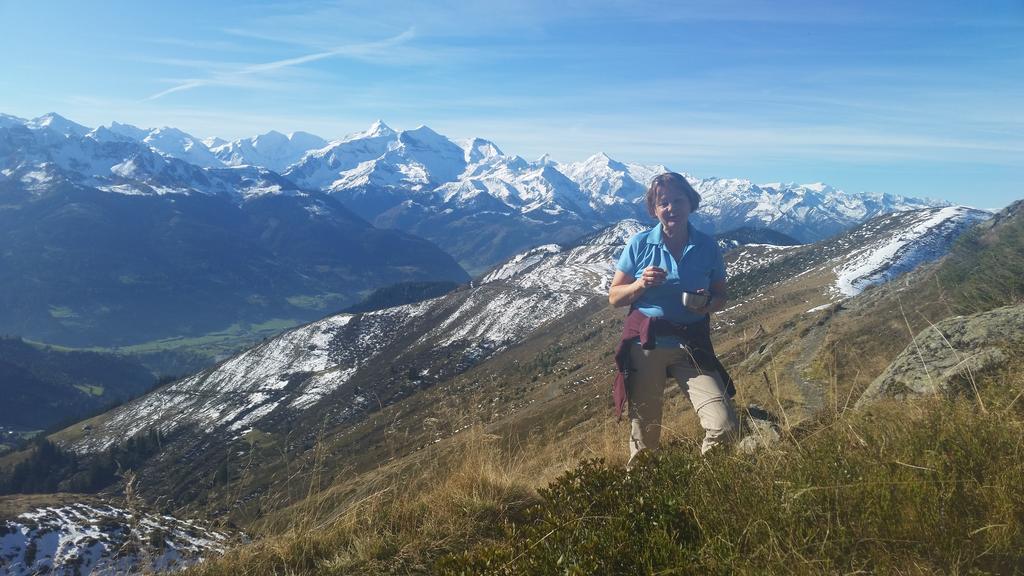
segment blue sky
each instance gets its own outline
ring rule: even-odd
[[[851,192],[886,192],[940,198],[987,208],[1002,207],[1024,193],[1024,0],[967,2],[933,1],[782,2],[717,0],[701,2],[545,1],[327,2],[37,2],[0,0],[0,67],[0,112],[29,118],[53,111],[90,127],[117,120],[145,127],[172,125],[198,136],[244,137],[269,131],[308,131],[330,139],[361,130],[379,118],[398,130],[425,124],[452,138],[479,136],[495,141],[504,152],[534,158],[548,152],[559,161],[580,160],[600,150],[619,160],[661,164],[698,175],[747,178],[757,182],[826,182]]]

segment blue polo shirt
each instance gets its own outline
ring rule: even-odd
[[[652,265],[666,270],[667,274],[664,284],[647,288],[633,306],[649,317],[663,316],[672,321],[680,323],[692,323],[700,320],[704,317],[687,309],[682,305],[681,297],[683,291],[695,292],[701,289],[709,290],[711,283],[726,279],[726,269],[719,247],[712,237],[697,230],[688,223],[688,243],[684,246],[681,257],[677,262],[662,241],[662,227],[660,223],[650,230],[639,233],[631,238],[618,260],[617,269],[635,278],[640,278],[644,269]],[[659,341],[659,345],[668,343]]]

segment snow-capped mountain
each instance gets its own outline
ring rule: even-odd
[[[151,131],[140,128],[130,124],[119,123],[115,121],[108,127],[99,126],[96,130],[108,130],[108,131],[126,138],[137,141],[142,141],[148,136]]]
[[[228,141],[219,137],[213,136],[211,137],[206,137],[202,139],[202,143],[212,150],[212,149],[229,143]]]
[[[271,131],[259,136],[227,142],[210,141],[211,152],[226,166],[240,166],[244,165],[261,166],[280,173],[299,160],[308,152],[322,148],[328,143],[320,137],[304,132],[294,132],[287,135],[275,131]]]
[[[498,200],[497,209],[515,212],[541,219],[594,217],[594,212],[587,199],[573,181],[554,166],[529,163],[519,157],[494,157],[470,167],[459,180],[442,185],[437,190],[446,209],[457,209],[479,205],[484,198],[491,201]]]
[[[687,177],[702,196],[702,206],[695,215],[704,226],[715,231],[726,231],[744,226],[763,227],[786,233],[803,242],[813,242],[833,235],[843,230],[880,214],[938,206],[946,206],[945,202],[884,194],[850,194],[821,183],[803,185],[774,183],[758,185],[747,180]]]
[[[465,161],[467,165],[479,163],[489,158],[499,157],[504,155],[498,147],[492,142],[479,138],[473,138],[468,140],[458,142],[458,144],[465,152]]]
[[[241,200],[248,196],[270,193],[296,194],[298,190],[294,184],[263,168],[206,169],[169,155],[161,154],[145,140],[135,140],[124,134],[131,131],[119,124],[120,132],[102,128],[91,131],[52,114],[40,119],[10,123],[0,128],[0,182],[17,183],[26,189],[40,191],[63,185],[86,186],[107,192],[129,195],[193,194],[222,195]],[[165,136],[164,142],[185,142],[171,130],[158,130],[148,136]]]
[[[598,153],[581,162],[557,165],[560,170],[576,183],[589,199],[590,206],[595,210],[601,212],[609,212],[616,208],[627,211],[646,210],[643,204],[643,198],[647,188],[655,176],[669,170],[665,166],[657,165],[626,164],[612,159],[604,153]]]
[[[95,575],[162,572],[181,569],[210,555],[222,552],[229,542],[229,535],[194,522],[177,519],[167,515],[143,514],[104,504],[92,505],[79,503],[58,507],[40,508],[19,515],[16,519],[0,523],[0,573],[12,576],[26,576],[40,574],[91,574]]]
[[[377,157],[363,161],[353,168],[339,173],[329,186],[330,193],[365,217],[375,217],[404,201],[410,200],[433,208],[438,203],[434,190],[443,184],[457,179],[466,168],[467,152],[455,143],[425,126],[397,133],[391,138],[380,143],[379,130],[370,129],[369,135],[349,142],[360,146],[371,151],[375,142],[385,145],[387,150]]]
[[[175,128],[167,127],[146,130],[131,125],[114,122],[109,128],[100,127],[95,130],[104,130],[144,144],[165,155],[205,168],[226,166],[211,151],[202,140]]]
[[[201,140],[180,130],[174,128],[164,127],[151,130],[142,141],[144,143],[166,155],[177,158],[198,166],[207,168],[223,166],[222,162],[211,152]]]
[[[0,237],[6,249],[0,253],[0,331],[64,345],[111,345],[229,330],[234,333],[241,326],[286,320],[292,326],[359,301],[365,293],[396,282],[419,280],[467,281],[469,277],[450,256],[427,241],[403,231],[380,231],[331,198],[316,190],[303,190],[282,176],[263,167],[204,168],[159,152],[144,141],[134,140],[130,128],[82,130],[54,115],[30,121],[5,117],[0,127]]]
[[[342,174],[355,169],[362,163],[374,160],[387,152],[394,144],[397,133],[381,121],[377,121],[366,131],[350,135],[333,142],[318,150],[310,152],[299,162],[289,168],[284,174],[301,186],[317,189],[330,189],[335,181],[339,179]]]
[[[40,117],[22,122],[29,128],[36,130],[44,130],[64,135],[69,137],[73,136],[80,137],[89,132],[88,128],[67,119],[55,113],[49,113]]]

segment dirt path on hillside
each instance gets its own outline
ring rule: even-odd
[[[807,379],[804,374],[818,352],[820,345],[825,339],[827,329],[825,325],[815,325],[806,335],[799,340],[799,349],[796,359],[787,370],[787,377],[794,382],[803,400],[803,408],[805,412],[802,419],[813,417],[825,407],[825,384],[815,380]]]

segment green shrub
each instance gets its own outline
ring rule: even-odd
[[[691,559],[693,544],[699,540],[699,526],[679,495],[686,492],[691,474],[681,473],[694,464],[694,460],[677,451],[674,466],[650,466],[639,468],[628,477],[596,460],[587,461],[539,493],[545,502],[527,511],[528,522],[509,526],[509,537],[520,545],[509,548],[495,547],[463,556],[465,563],[448,561],[441,564],[450,573],[465,574],[506,571],[514,565],[514,573],[624,574],[669,564],[685,563]]]

